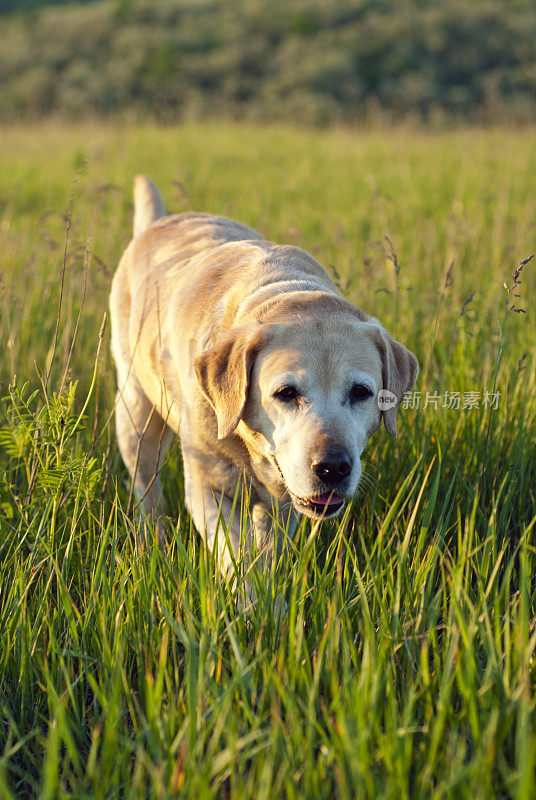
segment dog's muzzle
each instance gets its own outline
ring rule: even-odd
[[[287,485],[284,476],[275,456],[273,456],[273,461],[276,467],[284,487],[291,497],[296,510],[313,518],[329,518],[337,515],[344,508],[346,497],[332,490],[325,491],[308,498],[299,497],[290,490]]]
[[[311,498],[300,498],[293,495],[292,496],[296,506],[299,510],[311,516],[328,518],[336,515],[343,509],[345,502],[345,497],[334,492],[326,492]]]

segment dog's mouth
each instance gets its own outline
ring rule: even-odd
[[[312,518],[329,518],[335,516],[341,511],[345,504],[345,497],[333,491],[327,491],[309,498],[301,498],[291,492],[286,484],[283,473],[275,456],[274,461],[284,486],[289,493],[296,508],[301,513],[303,513]]]
[[[328,518],[337,515],[344,508],[345,501],[344,497],[332,491],[328,492],[309,498],[302,498],[292,495],[295,505],[302,513],[315,518]]]

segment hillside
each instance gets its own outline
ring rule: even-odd
[[[386,115],[390,118],[411,117],[421,120],[518,121],[536,119],[536,8],[532,0],[491,0],[428,2],[421,0],[345,0],[334,3],[316,0],[117,0],[48,5],[35,0],[3,0],[0,34],[0,118],[7,119],[55,114],[70,117],[107,115],[126,110],[168,121],[217,114],[254,119],[282,119],[308,123],[351,121]]]

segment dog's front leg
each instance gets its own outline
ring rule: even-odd
[[[297,525],[298,513],[286,504],[279,507],[275,502],[270,510],[264,503],[259,501],[253,504],[251,513],[253,521],[256,541],[256,550],[264,567],[270,568],[274,555],[277,562],[286,548],[288,540],[292,539]]]
[[[225,574],[234,572],[234,565],[242,554],[248,557],[251,553],[252,533],[251,521],[246,518],[242,520],[240,498],[236,503],[228,496],[208,485],[194,465],[185,458],[184,464],[186,504],[196,528],[212,553],[217,545],[217,560],[220,570]]]

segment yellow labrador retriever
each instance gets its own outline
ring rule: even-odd
[[[383,421],[388,432],[395,437],[397,405],[415,381],[418,370],[416,357],[388,334],[378,322],[341,297],[325,269],[307,251],[268,242],[248,226],[209,214],[189,213],[167,216],[158,190],[147,177],[137,176],[134,189],[135,210],[134,235],[115,274],[111,294],[112,350],[117,369],[116,425],[120,450],[142,505],[156,520],[164,512],[159,471],[172,436],[179,434],[184,462],[186,504],[197,529],[211,549],[217,537],[219,563],[226,570],[232,562],[226,539],[237,556],[246,523],[246,551],[253,541],[269,551],[276,506],[292,531],[299,513],[315,518],[337,515],[355,491],[361,474],[360,458],[369,437]],[[241,522],[239,508],[233,515],[233,500],[241,479],[249,489],[250,506],[247,523]],[[222,519],[228,534],[221,531]]]

